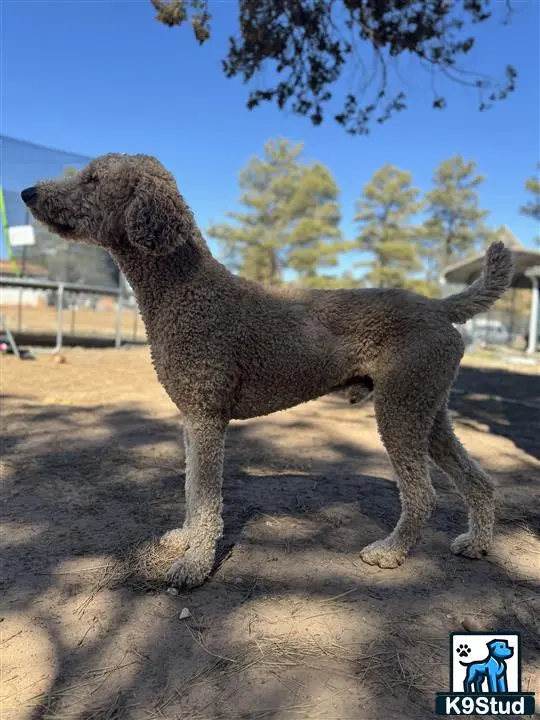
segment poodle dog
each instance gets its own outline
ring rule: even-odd
[[[400,289],[306,290],[266,287],[234,275],[213,258],[171,174],[153,156],[109,154],[96,159],[74,177],[44,182],[23,191],[21,196],[35,217],[64,238],[92,243],[107,249],[133,287],[147,331],[154,367],[164,388],[183,414],[186,451],[186,515],[183,527],[171,530],[160,540],[178,555],[167,575],[171,583],[189,588],[203,583],[212,570],[217,542],[222,533],[222,477],[225,435],[229,421],[268,414],[337,391],[346,392],[353,403],[373,390],[377,426],[399,483],[402,512],[392,534],[365,547],[360,554],[364,562],[386,568],[398,567],[418,538],[436,500],[429,473],[430,458],[454,481],[468,508],[469,530],[455,539],[451,550],[471,558],[482,557],[491,545],[494,520],[494,500],[491,480],[469,456],[453,432],[447,409],[448,396],[464,351],[463,339],[451,323],[461,323],[490,307],[508,288],[513,272],[512,253],[499,241],[487,249],[482,276],[464,291],[437,301]]]

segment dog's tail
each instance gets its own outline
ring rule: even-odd
[[[489,309],[494,302],[504,295],[512,280],[514,266],[511,252],[500,240],[491,244],[487,250],[481,276],[467,288],[463,291],[441,300],[436,301],[446,315],[450,322],[460,324],[465,322],[474,316]]]

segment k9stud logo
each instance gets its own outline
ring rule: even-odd
[[[529,715],[534,713],[534,693],[521,693],[521,639],[519,633],[504,631],[500,633],[453,633],[450,637],[450,693],[437,693],[436,712],[442,715]]]

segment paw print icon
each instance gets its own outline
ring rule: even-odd
[[[468,657],[471,651],[471,648],[466,644],[460,644],[456,649],[457,654],[461,657]]]

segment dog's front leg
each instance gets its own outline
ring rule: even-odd
[[[493,693],[499,692],[499,679],[497,674],[498,670],[498,665],[490,660],[486,669],[486,678],[488,686],[488,692]]]
[[[506,678],[506,670],[504,670],[502,674],[496,679],[496,688],[497,688],[495,692],[501,693],[505,693],[509,691],[508,690]]]
[[[171,565],[166,578],[173,584],[179,586],[194,587],[203,583],[210,573],[214,562],[217,539],[222,535],[223,523],[221,515],[222,507],[222,480],[224,445],[227,423],[221,419],[207,418],[186,418],[184,434],[186,448],[186,518],[183,528],[170,531],[163,536],[161,542],[173,549],[178,548],[179,558]]]

